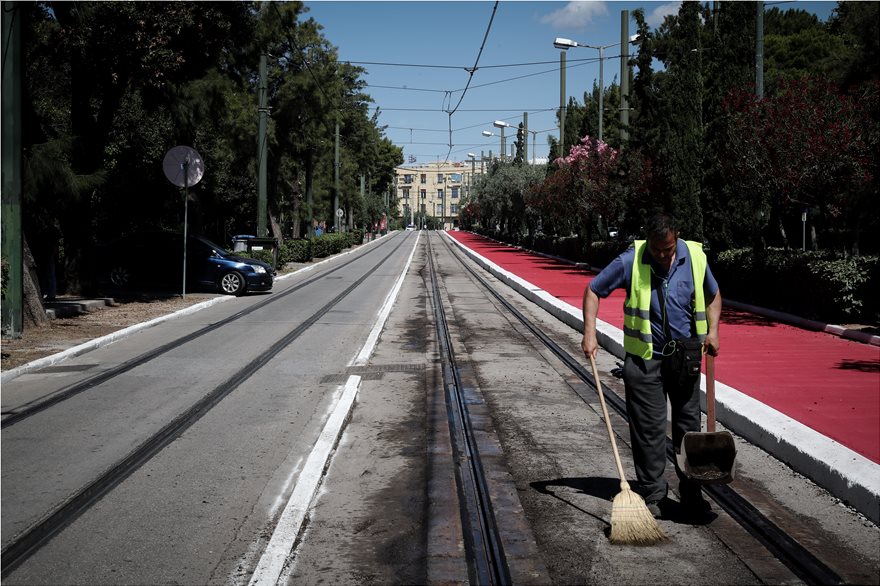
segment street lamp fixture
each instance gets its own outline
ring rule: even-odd
[[[561,49],[565,50],[579,46],[578,43],[570,39],[562,38],[556,38],[554,41],[554,48]]]
[[[509,124],[505,122],[500,120],[495,120],[493,126],[500,129],[501,159],[503,162],[506,158],[506,145],[504,129],[510,126]]]

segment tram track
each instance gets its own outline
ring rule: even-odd
[[[466,552],[472,582],[479,584],[511,584],[511,577],[491,500],[487,478],[480,457],[479,449],[465,398],[465,392],[455,354],[440,290],[440,285],[433,255],[433,248],[430,236],[427,240],[427,263],[429,271],[435,323],[439,345],[444,390],[455,464],[455,474],[462,510]]]
[[[765,548],[768,553],[782,563],[796,576],[806,584],[841,584],[845,582],[838,573],[816,555],[800,543],[785,530],[772,521],[746,498],[729,485],[705,485],[704,490],[728,515]],[[586,385],[596,391],[596,385],[591,373],[581,365],[580,361],[557,344],[463,259],[459,250],[444,239],[444,244],[450,253],[482,288],[490,294],[573,374]],[[628,422],[624,400],[614,392],[605,391],[605,396],[608,403],[624,421]],[[675,451],[671,441],[667,438],[667,455],[671,463],[675,461]],[[579,397],[587,403],[587,398],[578,393]]]
[[[92,481],[72,494],[59,506],[43,515],[41,519],[12,539],[0,552],[3,578],[7,576],[59,533],[201,419],[230,394],[353,292],[394,254],[407,241],[404,237],[394,248],[344,290],[313,313],[296,327],[271,345],[188,408],[178,415]],[[280,296],[273,297],[220,321],[122,364],[125,368],[113,369],[113,376],[98,375],[71,387],[64,396],[48,405],[39,404],[32,406],[30,416],[88,389],[104,383],[179,346],[244,316],[349,265],[365,254],[283,292]]]
[[[5,429],[73,397],[147,363],[183,345],[198,339],[209,333],[238,320],[267,306],[271,305],[300,290],[348,266],[375,251],[375,248],[289,288],[288,288],[216,322],[207,325],[191,333],[173,340],[97,374],[57,390],[50,397],[17,410],[13,410],[3,413],[4,417],[0,423],[0,429]],[[378,243],[377,247],[386,245],[391,240]]]

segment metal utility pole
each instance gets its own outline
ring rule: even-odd
[[[566,90],[565,86],[566,76],[566,51],[562,50],[560,53],[560,142],[560,148],[559,157],[565,157],[564,144],[565,120],[565,100]]]
[[[604,79],[603,75],[604,51],[604,46],[598,47],[599,53],[599,98],[598,107],[599,111],[598,128],[598,139],[603,142],[603,130],[604,108],[603,102],[604,92]]]
[[[2,2],[2,25],[4,44],[4,56],[2,70],[2,249],[7,268],[3,284],[5,291],[2,304],[2,333],[12,338],[20,338],[23,330],[23,260],[21,200],[22,192],[21,124],[22,79],[21,16],[22,5],[15,2]]]
[[[339,123],[336,121],[335,128],[334,166],[334,190],[333,209],[332,211],[334,220],[333,221],[334,231],[338,233],[339,231],[339,221],[340,219],[338,214],[339,206],[339,169],[340,165],[339,150],[339,143],[340,139],[339,134]]]
[[[365,201],[366,196],[366,192],[365,183],[366,178],[364,174],[360,174],[360,197],[361,201]],[[370,232],[372,232],[372,224],[370,227]]]
[[[620,69],[621,67],[620,80],[621,101],[620,108],[620,128],[619,130],[621,149],[628,140],[629,109],[628,105],[629,83],[630,74],[629,63],[629,15],[628,10],[621,10],[621,46]]]
[[[258,140],[258,178],[257,237],[267,237],[267,125],[267,117],[268,113],[267,102],[267,54],[260,54],[259,67],[258,109],[259,115]]]
[[[763,21],[764,15],[764,2],[758,1],[756,5],[756,94],[758,100],[763,99],[764,87],[763,73],[764,25]]]
[[[523,132],[522,136],[523,146],[523,151],[522,155],[526,163],[528,164],[528,112],[523,112]]]

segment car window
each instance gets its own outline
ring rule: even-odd
[[[222,247],[206,239],[199,237],[200,238],[195,238],[190,241],[190,249],[197,251],[200,254],[204,256],[211,256],[215,254],[222,257],[228,256],[227,251]]]

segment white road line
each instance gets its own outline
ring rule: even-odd
[[[348,379],[340,399],[326,423],[302,470],[290,498],[250,581],[249,585],[276,585],[300,529],[312,499],[316,492],[325,468],[337,443],[344,425],[353,406],[361,378],[355,374]]]
[[[296,484],[264,552],[259,561],[248,586],[274,586],[280,578],[306,515],[317,492],[324,472],[331,458],[356,399],[361,377],[352,374],[344,387],[341,397],[327,421],[298,478]],[[410,265],[419,240],[419,234],[404,268],[385,300],[366,342],[354,360],[348,364],[364,365],[374,350],[379,335],[389,315]]]
[[[421,235],[419,232],[414,246],[401,273],[395,283],[385,300],[383,305],[379,312],[377,321],[370,333],[365,344],[359,353],[349,365],[362,365],[366,364],[374,349],[379,336],[390,313],[408,270],[417,247]]]

